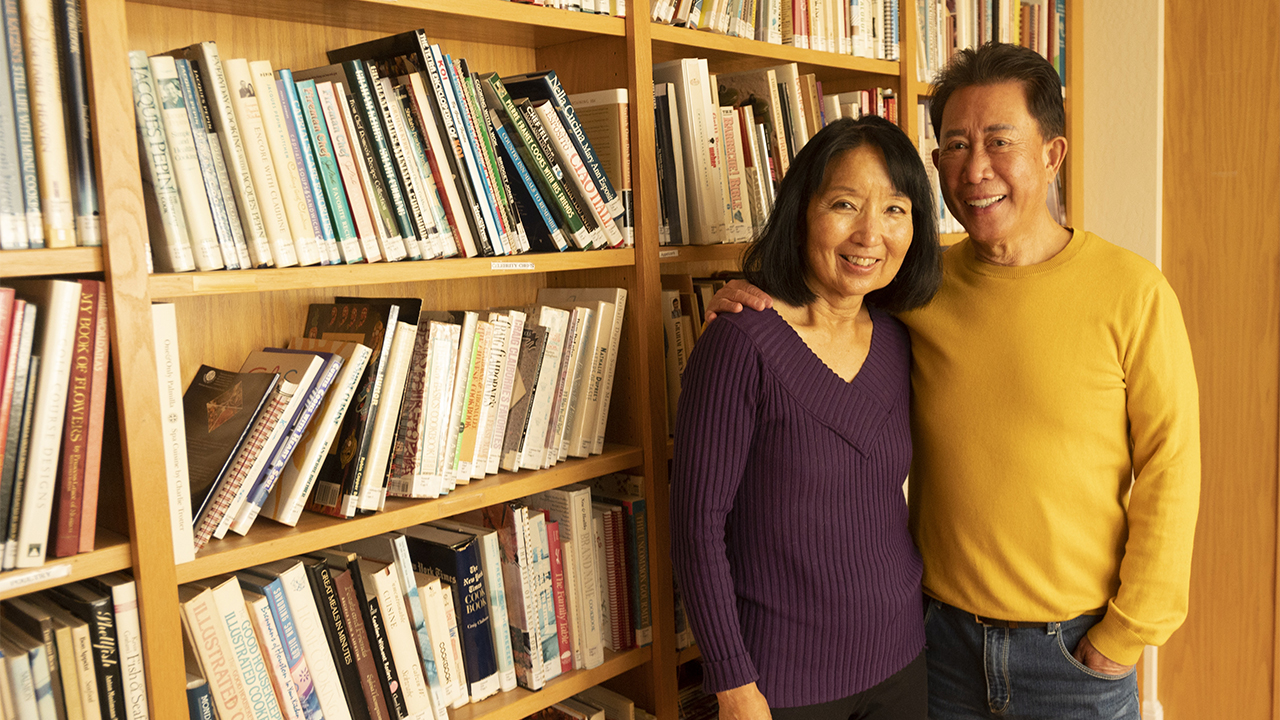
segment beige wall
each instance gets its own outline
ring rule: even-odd
[[[1163,103],[1163,0],[1084,0],[1084,228],[1160,264]]]

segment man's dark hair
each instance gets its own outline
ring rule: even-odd
[[[910,245],[896,276],[887,286],[867,294],[866,302],[888,312],[900,312],[925,305],[933,296],[941,280],[941,255],[934,212],[934,197],[925,169],[913,144],[897,126],[881,118],[870,116],[857,120],[839,119],[818,132],[800,151],[782,181],[766,227],[746,251],[741,266],[748,281],[778,299],[793,306],[806,306],[818,297],[807,283],[808,268],[805,253],[808,205],[822,187],[829,164],[847,152],[867,144],[882,152],[893,188],[910,199],[913,233]]]
[[[995,42],[989,42],[976,49],[965,49],[957,52],[935,78],[931,111],[931,120],[936,137],[941,138],[943,111],[951,95],[962,88],[997,84],[1007,82],[1020,82],[1023,86],[1028,111],[1037,122],[1044,141],[1065,135],[1065,116],[1060,78],[1056,69],[1043,57],[1034,51],[1018,45]]]

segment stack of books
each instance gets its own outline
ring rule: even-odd
[[[41,566],[49,553],[61,558],[95,549],[97,501],[108,388],[109,312],[104,282],[96,280],[15,279],[0,288],[0,465],[0,536],[3,540],[2,568],[7,569]]]
[[[81,28],[81,6],[76,0],[54,3],[29,0],[4,0],[0,5],[0,47],[6,67],[0,71],[0,250],[100,246],[99,212]]]
[[[148,57],[141,50],[129,53],[154,265],[161,272],[295,266],[482,256],[619,247],[631,244],[629,203],[607,172],[553,70],[506,78],[471,71],[466,59],[450,57],[418,30],[328,52],[332,65],[302,71],[274,70],[267,60],[221,59],[216,44],[207,42]]]
[[[486,311],[423,311],[418,299],[335,298],[333,303],[311,305],[305,326],[286,348],[267,348],[250,355],[236,372],[202,365],[184,393],[179,392],[176,318],[172,304],[153,305],[164,424],[165,454],[178,562],[188,560],[211,539],[248,531],[259,514],[293,527],[305,509],[345,518],[382,509],[387,497],[434,498],[498,470],[543,469],[565,459],[602,453],[627,294],[623,288],[543,288],[534,306]]]
[[[606,649],[619,652],[651,642],[644,499],[626,492],[639,489],[639,478],[600,477],[590,485],[573,485],[456,518],[420,525],[182,586],[179,591],[190,672],[189,695],[194,704],[211,704],[222,716],[237,705],[263,706],[253,717],[309,718],[322,711],[324,718],[448,718],[448,710],[520,687],[536,691],[563,672],[600,666]],[[598,712],[606,707],[629,708],[626,699],[590,690],[581,698]],[[590,706],[570,702],[565,706],[580,713]]]
[[[633,701],[617,693],[597,685],[528,717],[532,720],[641,720],[643,711],[636,708]]]
[[[67,585],[2,602],[0,626],[0,701],[6,717],[29,718],[149,718],[149,713],[136,590],[133,578],[126,573],[113,573],[93,579]]]
[[[1065,83],[1065,0],[955,0],[951,2],[940,0],[917,0],[917,78],[923,82],[930,81],[957,50],[977,47],[991,41],[1018,44],[1036,51],[1052,63]]]
[[[538,6],[542,6],[590,14],[610,15],[624,18],[626,14],[626,0],[510,0],[514,2]]]
[[[832,2],[821,0],[656,0],[651,9],[651,20],[667,24],[706,30],[732,36],[772,43],[860,57],[888,60],[898,60],[898,4],[892,0],[839,0]]]
[[[660,243],[676,245],[748,242],[763,229],[774,202],[776,187],[806,142],[825,125],[841,118],[875,114],[897,122],[896,98],[890,89],[872,89],[825,95],[814,74],[801,74],[795,63],[733,73],[710,74],[706,59],[687,58],[654,65],[655,94],[656,150],[661,208]]]

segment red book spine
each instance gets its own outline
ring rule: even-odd
[[[89,284],[96,285],[99,296],[96,318],[93,372],[90,388],[90,400],[83,498],[81,517],[79,552],[90,552],[95,548],[97,505],[105,418],[106,398],[108,391],[109,339],[109,301],[103,281],[82,281],[82,294],[90,292]]]
[[[6,441],[16,373],[18,346],[23,323],[22,318],[25,306],[25,301],[15,299],[11,288],[7,293],[0,287],[0,298],[8,298],[13,301],[0,308],[8,311],[0,325],[4,331],[4,337],[0,341],[5,351],[0,356],[0,448],[3,448]],[[4,453],[0,452],[0,471],[3,470]]]
[[[553,595],[561,666],[561,672],[567,673],[573,669],[571,636],[571,629],[568,616],[566,588],[563,567],[563,561],[558,522],[546,522],[549,546]]]
[[[618,603],[622,615],[620,633],[624,650],[635,646],[633,610],[631,606],[631,581],[625,532],[625,516],[620,507],[610,511],[610,516],[614,519],[612,540],[615,550],[614,554],[616,559],[614,564],[618,575],[617,587]]]
[[[365,703],[373,720],[394,720],[388,711],[382,692],[371,648],[351,576],[350,569],[333,576],[334,589],[337,593],[360,677],[360,683]],[[351,702],[358,702],[358,698],[350,698]]]
[[[102,288],[94,283],[82,283],[66,402],[58,489],[55,557],[65,557],[79,553],[82,509],[83,505],[91,384],[93,376],[94,351],[96,330],[96,317]]]

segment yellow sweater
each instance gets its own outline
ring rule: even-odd
[[[967,239],[944,254],[944,282],[932,304],[903,316],[913,338],[913,412],[914,462],[909,486],[912,530],[925,562],[923,585],[930,596],[982,616],[1019,621],[1057,621],[1105,608],[1105,617],[1088,635],[1099,651],[1119,663],[1136,663],[1145,644],[1161,645],[1185,618],[1200,475],[1198,396],[1188,339],[1176,296],[1160,272],[1150,262],[1078,229],[1065,249],[1045,263],[1019,268],[979,263]]]

